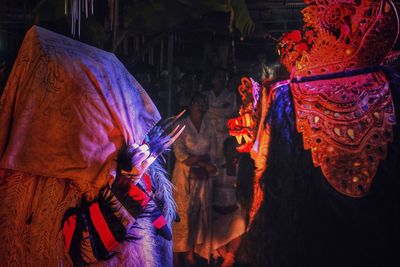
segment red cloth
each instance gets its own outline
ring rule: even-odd
[[[73,215],[69,217],[68,218],[64,223],[63,226],[63,233],[65,241],[65,246],[67,251],[69,251],[71,243],[76,226],[76,215]]]
[[[94,226],[97,232],[98,233],[103,244],[108,251],[111,251],[118,246],[118,242],[117,242],[105,220],[98,203],[94,203],[89,206],[90,214],[91,218]]]
[[[151,179],[149,175],[145,174],[144,173],[141,179],[142,179],[144,183],[146,188],[143,188],[147,191],[145,193],[139,186],[132,183],[131,184],[129,189],[128,194],[133,200],[138,202],[141,206],[141,207],[145,207],[150,200],[150,196],[149,196],[152,192],[152,188]]]

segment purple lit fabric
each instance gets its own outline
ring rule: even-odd
[[[0,167],[48,176],[73,179],[79,182],[99,185],[103,185],[113,167],[117,151],[123,143],[141,143],[145,135],[160,118],[159,112],[147,94],[137,81],[128,72],[115,55],[39,27],[33,26],[26,35],[0,102]]]

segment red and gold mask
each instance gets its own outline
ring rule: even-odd
[[[256,109],[261,89],[260,85],[255,81],[253,79],[245,77],[241,79],[241,84],[238,88],[241,98],[242,104],[239,111],[239,116],[228,120],[229,135],[236,137],[238,143],[240,146],[236,149],[240,152],[250,152],[251,148],[253,144],[255,134],[257,119],[257,114]]]

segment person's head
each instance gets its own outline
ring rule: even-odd
[[[204,115],[208,108],[208,104],[207,97],[204,95],[198,92],[196,92],[192,97],[190,103],[190,108],[189,106],[190,113],[194,115],[195,116],[200,116]]]
[[[190,95],[192,93],[193,87],[193,78],[194,76],[190,74],[186,74],[179,80],[178,84],[180,88],[186,95]]]
[[[212,76],[211,81],[213,89],[214,90],[223,90],[225,87],[227,80],[227,71],[223,68],[219,67],[215,69]]]

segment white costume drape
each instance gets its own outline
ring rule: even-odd
[[[209,108],[205,120],[211,132],[211,150],[210,152],[212,160],[217,164],[218,172],[212,179],[212,205],[220,207],[231,207],[237,205],[236,192],[236,176],[228,176],[226,173],[226,168],[221,167],[226,163],[225,155],[223,150],[224,146],[224,142],[229,136],[227,125],[228,119],[234,117],[237,110],[236,97],[234,93],[224,89],[217,97],[212,90],[206,92],[208,99]],[[207,241],[195,250],[201,256],[208,259],[211,252],[243,234],[245,231],[245,220],[242,210],[239,205],[236,210],[226,214],[222,214],[213,209],[211,213],[212,218],[210,219],[212,225],[208,232]]]
[[[182,162],[191,155],[200,156],[210,153],[210,139],[209,126],[203,121],[199,132],[195,127],[188,116],[178,123],[182,125],[186,125],[186,129],[174,144],[173,148],[176,158],[176,162],[174,167],[172,181],[175,187],[174,196],[177,206],[177,211],[182,221],[173,225],[173,247],[174,252],[182,252],[191,250],[193,246],[198,245],[204,242],[208,230],[211,192],[211,177],[207,180],[189,179],[190,167]]]
[[[211,223],[212,225],[208,232],[206,242],[196,248],[196,252],[202,257],[208,259],[211,251],[215,255],[219,255],[215,250],[244,234],[246,230],[246,223],[244,210],[241,207],[236,197],[237,176],[226,175],[226,168],[221,168],[217,176],[213,177],[213,185]]]

